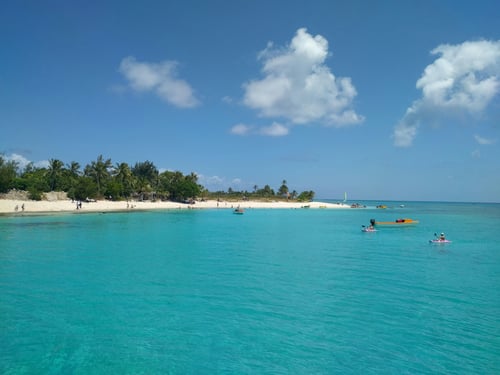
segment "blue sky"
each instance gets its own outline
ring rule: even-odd
[[[52,158],[87,165],[101,154],[114,163],[152,161],[159,169],[198,173],[201,183],[210,190],[248,190],[268,184],[276,190],[284,179],[292,191],[315,190],[317,198],[341,198],[346,191],[350,200],[428,200],[500,202],[500,3],[496,1],[260,1],[182,1],[105,1],[101,2],[65,1],[14,1],[1,3],[0,22],[0,152],[5,158],[42,165]]]

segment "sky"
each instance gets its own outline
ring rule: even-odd
[[[68,164],[77,160],[83,167],[102,155],[114,164],[151,161],[160,171],[171,170],[198,174],[200,183],[211,191],[232,189],[238,191],[270,186],[277,191],[285,179],[290,191],[314,190],[317,199],[342,199],[346,191],[349,201],[359,200],[500,202],[500,3],[496,0],[459,1],[399,0],[377,1],[344,0],[272,1],[201,0],[163,1],[17,1],[0,3],[0,153],[4,159],[44,166],[53,158]]]

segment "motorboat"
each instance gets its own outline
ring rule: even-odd
[[[392,226],[409,226],[414,225],[420,223],[418,222],[420,221],[409,218],[399,218],[401,219],[397,219],[394,221],[377,221],[376,220],[375,225]]]

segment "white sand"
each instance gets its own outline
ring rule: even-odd
[[[213,208],[226,209],[232,209],[239,206],[245,209],[255,208],[280,209],[288,208],[293,209],[307,207],[313,209],[323,208],[326,209],[349,208],[350,206],[340,203],[308,202],[310,203],[275,201],[271,202],[251,201],[223,201],[217,202],[216,200],[198,201],[194,204],[186,204],[171,202],[152,202],[148,201],[142,202],[116,202],[103,200],[95,202],[82,202],[82,208],[77,210],[77,203],[70,200],[44,201],[40,201],[5,199],[0,199],[0,214],[44,213],[65,212],[73,212],[77,213],[90,212],[119,211],[147,210],[164,209],[209,209]]]

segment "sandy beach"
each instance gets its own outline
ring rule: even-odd
[[[0,199],[0,214],[21,214],[36,213],[41,214],[45,213],[68,212],[80,213],[89,212],[102,212],[125,211],[143,210],[172,209],[233,209],[239,207],[245,209],[298,209],[302,208],[319,209],[331,209],[348,208],[351,206],[341,203],[309,202],[308,203],[300,202],[272,201],[270,202],[258,201],[219,201],[215,200],[197,201],[193,204],[188,204],[166,201],[165,202],[159,201],[155,202],[147,201],[119,201],[119,202],[104,200],[92,202],[81,201],[81,208],[77,208],[77,202],[71,200],[39,201],[12,199]]]

